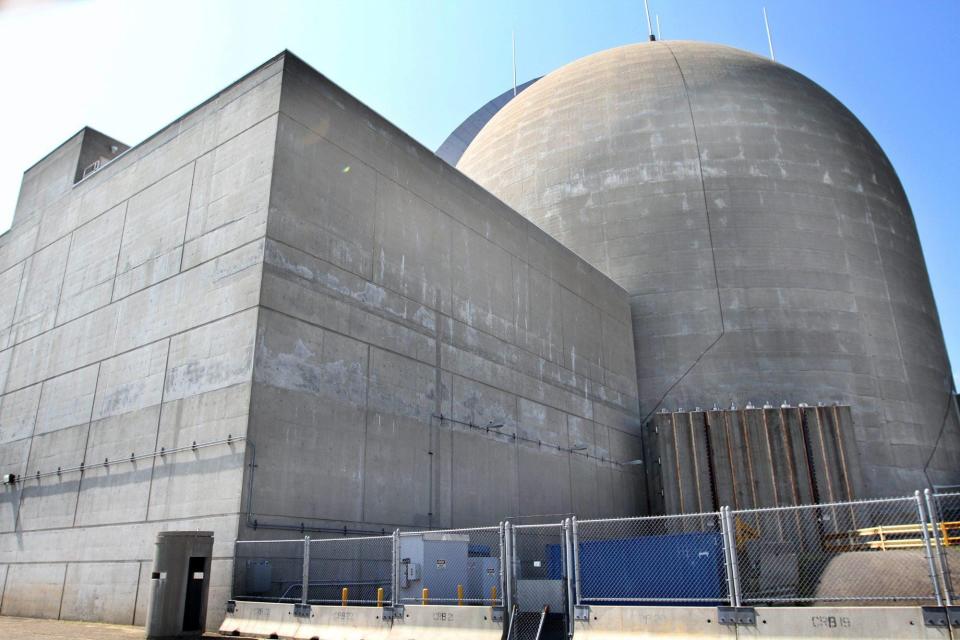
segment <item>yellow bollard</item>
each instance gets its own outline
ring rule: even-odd
[[[377,590],[377,607],[381,607],[383,606],[384,594],[384,589],[380,586]]]
[[[348,594],[349,592],[348,587],[343,587],[342,590],[341,599],[342,603],[342,607],[347,607],[348,601]]]
[[[491,599],[491,606],[495,606],[497,603],[497,594],[498,596],[497,587],[492,585],[490,593]]]
[[[464,591],[462,584],[457,584],[457,600],[458,606],[463,606]]]
[[[427,588],[423,588],[422,593],[422,604],[424,605],[428,604],[429,596],[429,589]]]

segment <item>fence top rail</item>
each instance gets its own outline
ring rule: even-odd
[[[930,495],[935,498],[960,498],[960,492],[951,492],[939,493],[935,492]]]
[[[421,536],[425,534],[462,534],[474,532],[495,532],[499,533],[500,526],[486,526],[484,527],[461,528],[453,529],[431,529],[407,531],[402,531],[398,534],[402,537],[406,537]]]
[[[645,516],[591,519],[577,519],[577,525],[617,522],[661,521],[669,519],[695,518],[702,517],[720,517],[720,511],[716,512],[702,512],[675,514]]]
[[[342,537],[332,538],[311,538],[310,542],[313,543],[342,542],[373,541],[387,541],[392,540],[392,535],[381,535],[379,536]]]
[[[538,529],[551,528],[562,529],[564,523],[560,522],[555,523],[539,524],[529,524],[513,525],[513,530],[522,529]]]
[[[310,543],[350,541],[354,542],[359,541],[382,540],[392,540],[392,536],[388,535],[386,536],[343,537],[329,538],[310,538]],[[287,539],[253,540],[236,540],[234,544],[258,544],[281,543],[296,543],[303,544],[306,538],[306,537]]]
[[[235,545],[248,544],[261,544],[284,543],[294,543],[303,544],[305,538],[297,538],[293,539],[281,539],[259,540],[236,540]]]
[[[797,505],[789,505],[774,507],[764,507],[734,510],[730,510],[733,515],[737,514],[767,512],[777,512],[810,509],[837,508],[876,504],[890,504],[901,503],[910,504],[916,502],[916,496],[901,496],[897,497],[866,499],[842,502],[824,503],[817,503]]]

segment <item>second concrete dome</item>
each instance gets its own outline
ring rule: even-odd
[[[911,209],[892,166],[872,136],[842,104],[802,74],[752,54],[718,45],[672,41],[624,46],[583,58],[543,77],[503,107],[469,144],[457,167],[618,282],[631,293],[641,415],[668,408],[757,403],[843,402],[853,405],[859,454],[868,494],[898,493],[934,482],[959,482],[960,438],[949,363]]]

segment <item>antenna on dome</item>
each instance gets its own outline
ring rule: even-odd
[[[762,7],[763,14],[767,37],[771,60],[776,62],[774,51],[771,34],[767,14],[765,7]]]
[[[657,37],[658,40],[662,40],[661,30],[661,26],[659,14],[656,14]]]
[[[516,54],[515,31],[511,31],[512,45],[512,55],[513,77],[513,94],[515,98],[517,94],[517,77]]]
[[[644,0],[644,5],[648,27],[648,35],[650,41],[656,41],[656,36],[654,36],[650,13],[649,11],[648,0]]]

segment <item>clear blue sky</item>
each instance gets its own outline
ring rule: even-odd
[[[647,37],[642,0],[531,1],[482,0],[282,1],[205,0],[141,2],[133,0],[32,3],[0,1],[0,76],[4,95],[0,111],[0,230],[9,227],[22,171],[85,124],[134,145],[282,49],[288,48],[426,145],[434,150],[463,118],[512,83],[510,32],[516,30],[519,80],[542,75],[580,56]],[[960,2],[953,0],[910,2],[887,0],[650,0],[651,11],[660,15],[664,38],[714,41],[764,54],[768,53],[760,6],[767,5],[778,60],[799,70],[828,89],[856,113],[882,144],[900,175],[914,209],[955,372],[960,371],[960,221],[958,215],[960,128]]]

